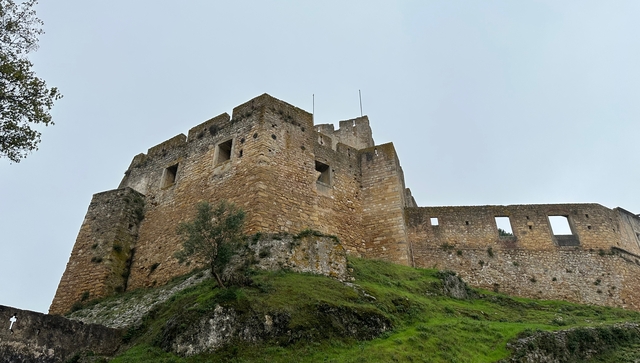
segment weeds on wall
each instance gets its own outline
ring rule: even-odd
[[[445,243],[440,246],[444,251],[450,252],[454,250],[455,249],[455,245],[447,243]]]

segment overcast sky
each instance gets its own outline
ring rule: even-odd
[[[17,165],[0,158],[0,277],[0,304],[43,312],[48,311],[93,193],[116,189],[133,156],[204,121],[265,92],[310,112],[315,93],[315,123],[334,123],[359,116],[358,90],[362,90],[363,111],[369,116],[376,143],[394,142],[409,186],[420,206],[589,202],[640,212],[638,145],[640,106],[640,1],[232,1],[102,1],[58,0],[41,2],[35,10],[45,23],[39,51],[31,56],[38,75],[65,95],[53,108],[54,126],[44,128],[40,149]]]

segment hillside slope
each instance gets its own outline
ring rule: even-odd
[[[561,361],[585,361],[612,362],[611,357],[640,342],[640,332],[637,324],[615,325],[624,322],[640,322],[640,313],[618,309],[573,304],[564,302],[521,299],[487,291],[470,290],[451,273],[411,268],[378,261],[349,259],[353,283],[345,283],[323,276],[282,271],[273,272],[249,271],[246,286],[219,289],[211,278],[190,286],[153,307],[141,320],[128,328],[125,347],[113,363],[136,362],[493,362],[515,356],[514,361],[524,361],[533,354],[565,357]],[[105,306],[119,306],[127,300],[140,301],[141,297],[158,290],[138,291],[98,302],[76,313]],[[514,353],[507,348],[508,343],[528,337],[529,341]],[[109,325],[116,317],[104,314],[93,314],[94,321]],[[541,332],[570,329],[560,341]]]

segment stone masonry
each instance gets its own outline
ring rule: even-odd
[[[417,207],[409,189],[405,187],[403,172],[393,144],[375,145],[367,116],[340,122],[337,131],[332,124],[314,126],[312,114],[264,94],[234,108],[232,115],[221,114],[134,157],[118,189],[96,194],[91,203],[50,309],[51,314],[65,314],[75,303],[132,289],[164,284],[172,278],[190,271],[194,266],[180,265],[173,256],[181,247],[176,231],[178,224],[191,218],[199,201],[217,202],[225,198],[243,208],[247,214],[246,233],[296,233],[309,228],[337,237],[348,254],[420,267],[437,267],[457,271],[474,285],[498,289],[520,295],[620,306],[640,309],[640,294],[634,292],[640,273],[640,217],[619,208],[612,210],[596,204],[535,205],[529,206]],[[549,226],[549,216],[565,217],[573,233],[567,235],[555,235]],[[512,228],[511,236],[499,236],[495,217],[508,217]]]

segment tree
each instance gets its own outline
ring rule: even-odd
[[[190,257],[194,256],[203,260],[209,265],[212,274],[221,288],[225,287],[220,277],[223,269],[227,265],[237,246],[243,238],[242,232],[245,216],[245,212],[234,205],[223,200],[214,206],[207,202],[198,202],[196,216],[192,221],[180,223],[176,232],[183,238],[182,250],[174,254],[180,263],[186,262]]]
[[[37,77],[32,69],[33,64],[26,58],[29,52],[37,50],[38,35],[43,34],[41,27],[43,23],[36,15],[33,7],[38,0],[27,0],[18,5],[12,0],[0,0],[0,157],[5,157],[14,162],[18,163],[32,151],[37,149],[40,139],[41,133],[32,127],[38,124],[53,125],[52,118],[49,112],[54,102],[62,97],[57,88],[47,88],[45,81]]]

